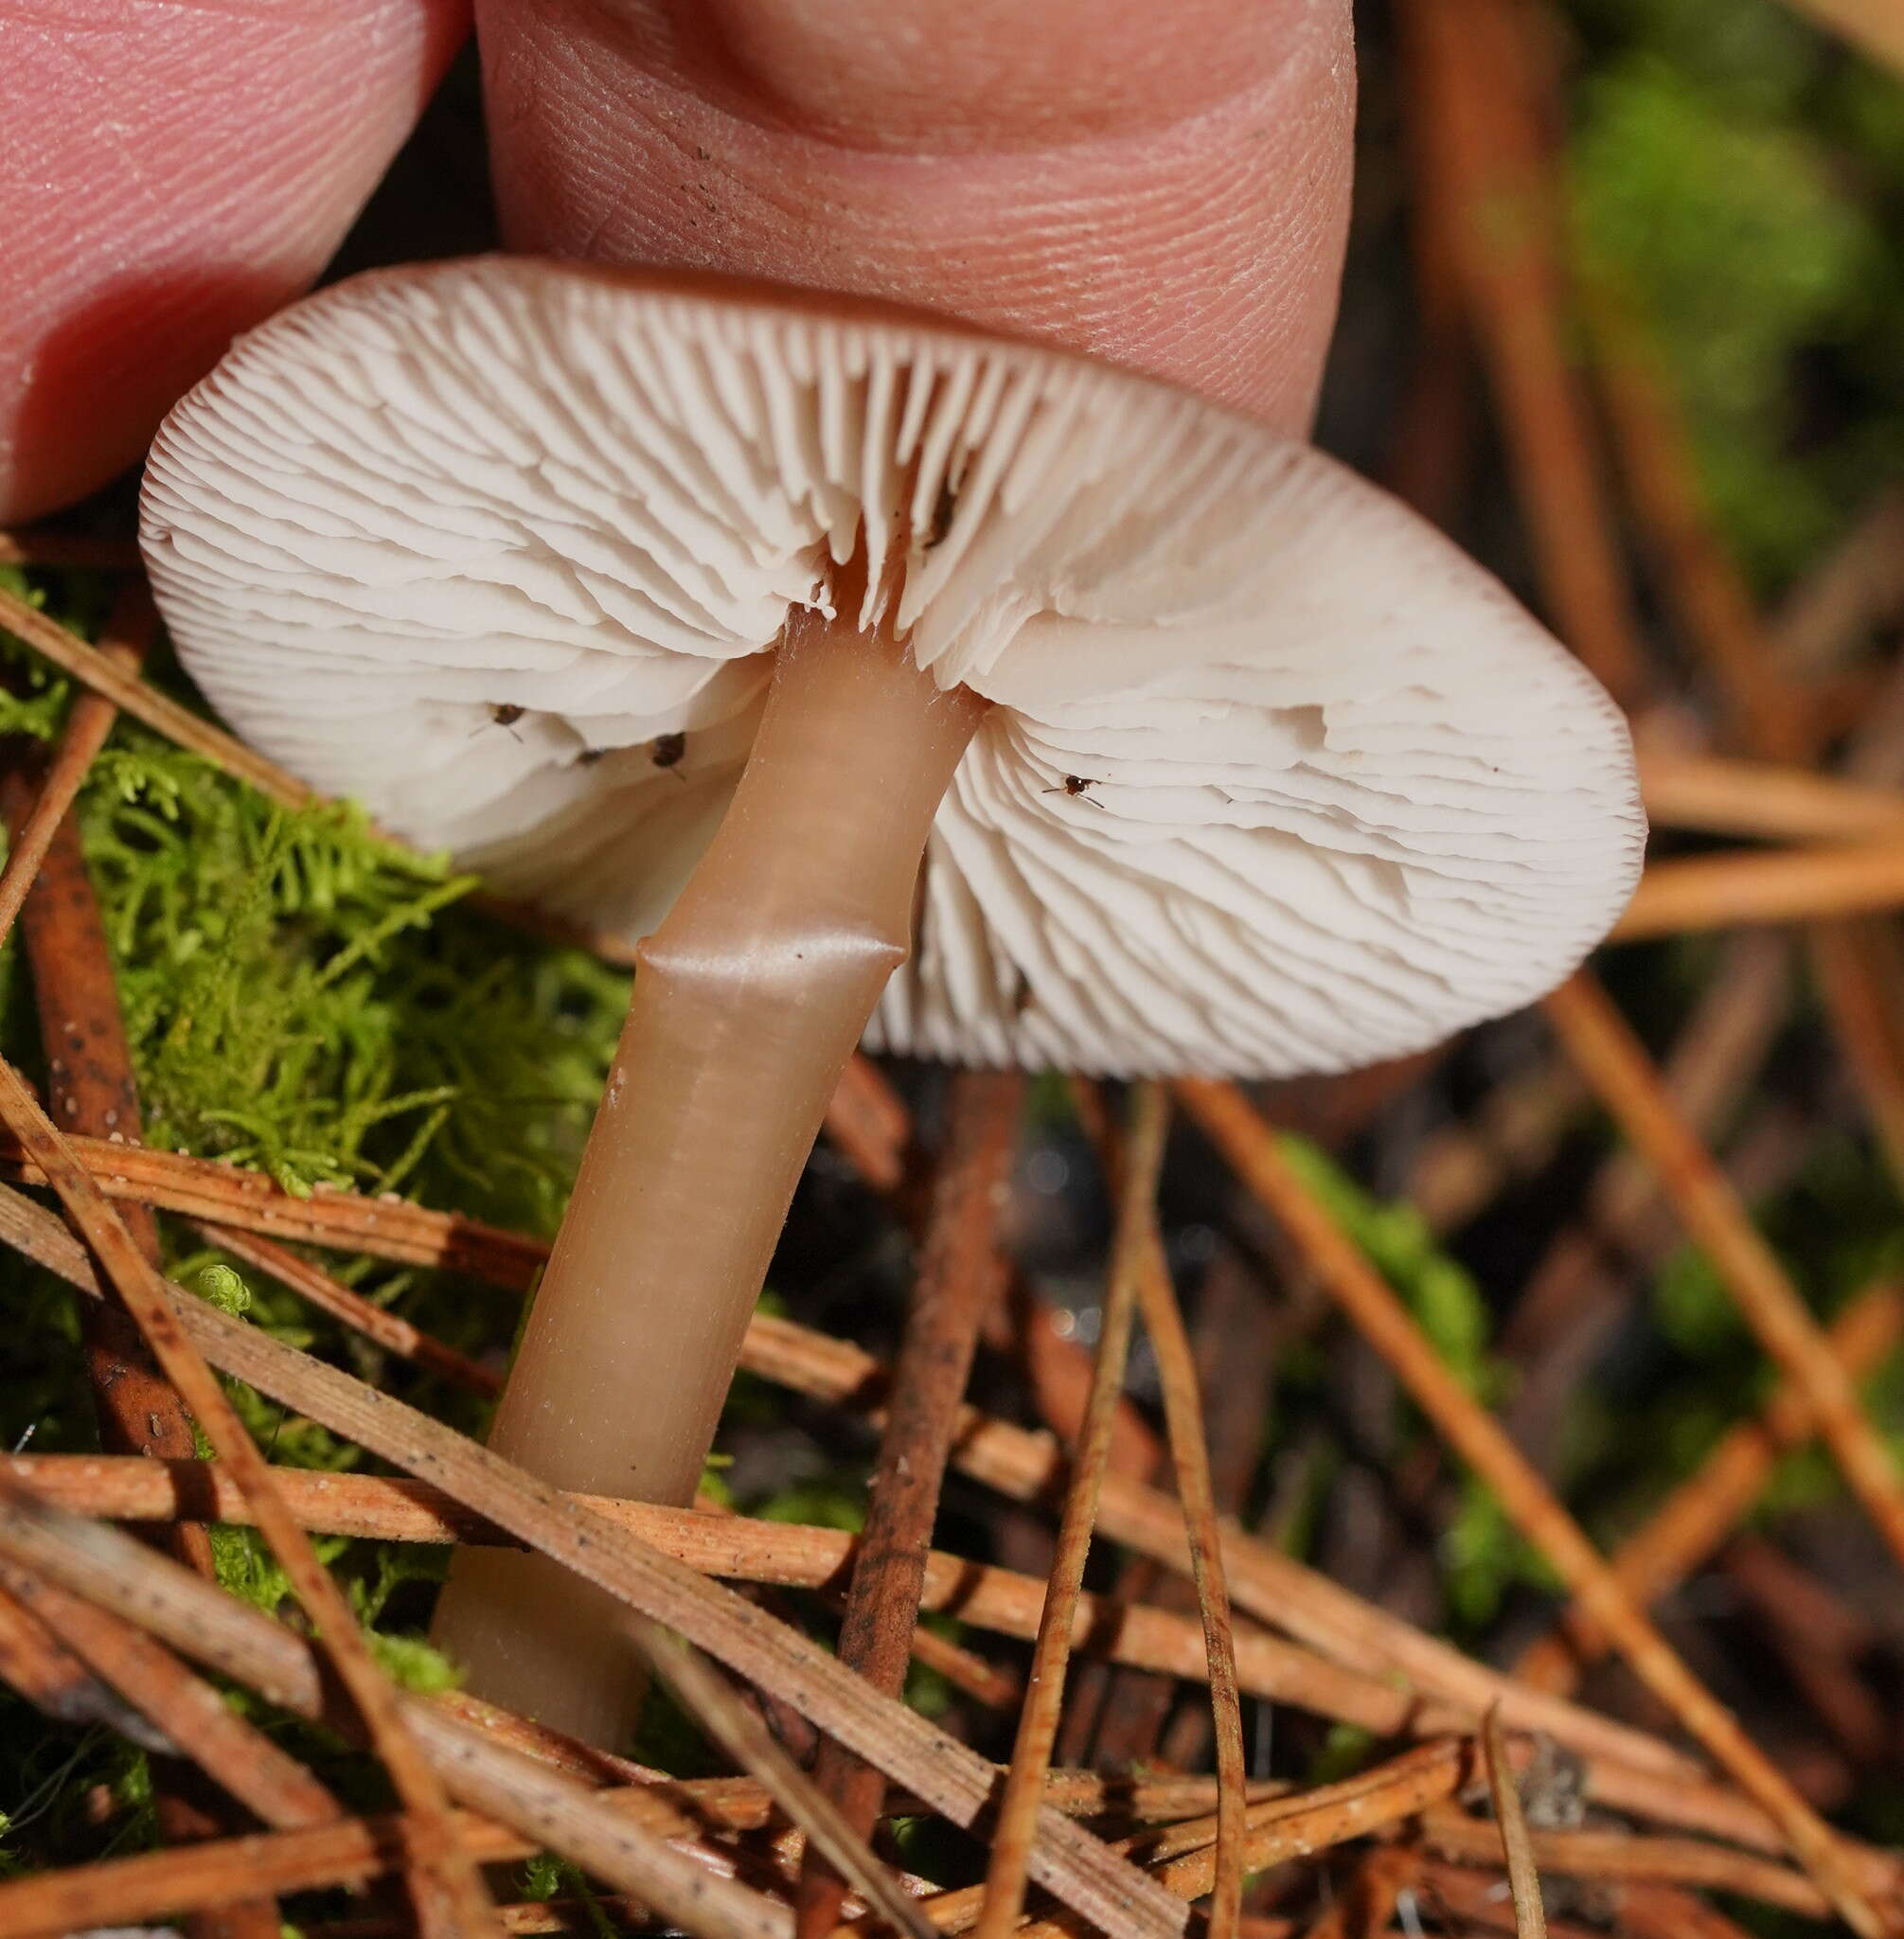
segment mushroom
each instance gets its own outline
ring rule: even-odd
[[[490,1446],[562,1487],[678,1503],[691,1501],[752,1308],[830,1090],[855,1044],[930,1058],[1090,1072],[1268,1076],[1336,1070],[1403,1054],[1523,1004],[1559,981],[1610,925],[1635,882],[1645,835],[1625,722],[1596,684],[1489,578],[1412,513],[1327,457],[1166,385],[1077,357],[877,307],[684,276],[495,258],[372,273],[325,290],[252,332],[169,418],[148,465],[142,529],[155,592],[188,670],[240,731],[316,784],[551,909],[641,938],[630,1020],[493,1429]],[[436,1630],[481,1693],[586,1737],[612,1737],[634,1686],[632,1663],[602,1601],[540,1558],[472,1550],[457,1558]]]

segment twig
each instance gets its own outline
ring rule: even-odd
[[[751,1681],[769,1687],[956,1823],[971,1826],[988,1804],[995,1767],[916,1714],[874,1693],[816,1644],[636,1541],[616,1524],[560,1497],[556,1491],[418,1412],[173,1289],[178,1327],[219,1368],[410,1472],[422,1471],[502,1530],[651,1618],[672,1628]],[[1046,1812],[1032,1855],[1034,1877],[1115,1939],[1172,1939],[1182,1929],[1181,1909],[1055,1812]],[[60,1224],[16,1194],[0,1191],[0,1236],[83,1290],[98,1291],[92,1262]]]
[[[417,1911],[426,1931],[472,1934],[491,1929],[488,1898],[474,1867],[454,1842],[442,1785],[412,1741],[399,1716],[394,1690],[371,1656],[347,1602],[275,1489],[268,1466],[188,1335],[182,1331],[165,1281],[61,1138],[11,1065],[0,1059],[0,1114],[50,1180],[161,1367],[245,1493],[263,1533],[318,1633],[405,1806],[413,1827]]]
[[[1521,1799],[1497,1706],[1486,1713],[1482,1734],[1487,1780],[1515,1907],[1518,1939],[1546,1939],[1546,1923],[1539,1877]]]
[[[0,1587],[44,1624],[92,1674],[116,1690],[176,1750],[270,1826],[283,1830],[333,1823],[345,1814],[335,1798],[305,1768],[228,1706],[216,1691],[183,1666],[172,1654],[135,1627],[71,1594],[22,1565],[0,1558]]]
[[[1690,1236],[1709,1256],[1759,1343],[1806,1396],[1821,1437],[1895,1558],[1904,1565],[1904,1481],[1864,1414],[1853,1384],[1776,1257],[1704,1147],[1671,1104],[1637,1039],[1596,984],[1582,971],[1545,1001],[1546,1014],[1575,1061],[1632,1144],[1648,1159]]]
[[[809,1852],[818,1849],[839,1876],[897,1930],[916,1939],[934,1939],[934,1929],[866,1846],[865,1834],[849,1823],[833,1800],[799,1767],[759,1718],[704,1661],[670,1632],[636,1617],[631,1628],[646,1657],[685,1710],[742,1769],[760,1782],[788,1818],[807,1834]]]
[[[1078,1593],[1105,1473],[1115,1398],[1122,1385],[1141,1278],[1155,1233],[1155,1195],[1167,1128],[1167,1102],[1159,1086],[1145,1084],[1134,1094],[1092,1396],[1072,1466],[1054,1561],[1011,1759],[998,1804],[978,1930],[981,1939],[1006,1939],[1022,1913],[1039,1808],[1057,1729]]]
[[[1432,1346],[1394,1294],[1305,1188],[1280,1154],[1272,1132],[1233,1087],[1205,1080],[1182,1080],[1176,1093],[1266,1210],[1288,1231],[1319,1275],[1450,1445],[1486,1481],[1517,1528],[1547,1557],[1645,1682],[1738,1784],[1780,1823],[1797,1855],[1855,1930],[1875,1939],[1885,1930],[1835,1837],[1724,1708],[1705,1690],[1627,1592],[1543,1481],[1487,1414],[1452,1380]]]
[[[1631,901],[1610,933],[1610,941],[1629,942],[1744,925],[1806,922],[1888,910],[1904,904],[1904,843],[1860,842],[1847,845],[1789,846],[1768,851],[1728,853],[1654,863],[1646,871]]]
[[[1612,1553],[1608,1561],[1636,1602],[1649,1605],[1675,1586],[1712,1553],[1759,1499],[1781,1454],[1804,1444],[1816,1432],[1814,1416],[1800,1388],[1788,1381],[1777,1389],[1759,1419],[1740,1422],[1724,1435],[1694,1474],[1671,1492],[1644,1525]],[[1894,1349],[1904,1333],[1904,1300],[1895,1287],[1882,1285],[1869,1289],[1845,1307],[1826,1337],[1850,1378],[1866,1374]],[[1604,1633],[1576,1608],[1567,1611],[1560,1626],[1527,1647],[1514,1666],[1516,1677],[1551,1690],[1572,1691],[1584,1668],[1603,1655],[1608,1645]]]
[[[867,1516],[854,1561],[838,1647],[839,1658],[886,1695],[899,1696],[912,1654],[929,1540],[936,1519],[944,1472],[985,1309],[998,1300],[1003,1273],[996,1247],[997,1223],[1016,1144],[1024,1084],[1018,1073],[967,1073],[953,1082],[945,1151],[940,1159],[911,1309],[895,1368],[893,1395],[869,1487]],[[814,1777],[856,1839],[863,1839],[880,1814],[884,1784],[880,1772],[828,1738],[820,1746]],[[798,1939],[823,1939],[836,1922],[846,1881],[827,1871],[824,1847],[810,1844],[795,1910]]]

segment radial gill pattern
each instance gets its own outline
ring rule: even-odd
[[[1521,1004],[1559,979],[1612,921],[1635,881],[1643,832],[1624,724],[1595,685],[1486,575],[1395,503],[1326,458],[1169,388],[1077,359],[868,311],[526,260],[491,258],[363,276],[307,300],[247,337],[167,422],[149,465],[144,537],[158,598],[190,671],[238,731],[327,792],[357,797],[390,827],[561,911],[639,934],[655,925],[710,836],[749,749],[775,640],[791,606],[828,604],[837,568],[864,548],[863,619],[899,627],[945,685],[965,681],[995,702],[954,781],[930,843],[915,951],[876,1014],[869,1041],[900,1052],[1116,1073],[1292,1074],[1396,1056]]]

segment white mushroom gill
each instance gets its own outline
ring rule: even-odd
[[[1407,512],[1327,459],[1165,387],[1053,353],[925,326],[500,258],[364,277],[318,295],[251,335],[166,425],[148,470],[146,540],[159,598],[193,675],[241,733],[328,792],[353,795],[419,844],[448,846],[507,890],[634,936],[653,929],[711,836],[752,743],[772,648],[791,608],[827,603],[831,568],[864,544],[868,607],[885,593],[919,663],[995,702],[958,770],[930,841],[914,952],[876,1011],[868,1041],[898,1051],[1116,1073],[1290,1074],[1396,1056],[1524,1002],[1561,978],[1611,922],[1636,880],[1643,832],[1624,724],[1592,682],[1493,582]]]

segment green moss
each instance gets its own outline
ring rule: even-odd
[[[120,722],[75,809],[116,966],[150,1143],[265,1168],[294,1192],[324,1183],[404,1195],[531,1231],[555,1229],[626,1005],[626,979],[579,953],[532,942],[460,908],[470,880],[380,840],[349,807],[287,813],[133,723]],[[0,1258],[0,1444],[49,1451],[97,1446],[70,1292],[13,1254]],[[473,1431],[482,1412],[470,1397],[388,1356],[163,1218],[168,1268],[218,1306]],[[419,1636],[442,1550],[330,1539],[317,1542],[366,1621],[385,1667],[413,1689],[447,1688],[454,1672]],[[72,1733],[20,1722],[31,1714],[0,1698],[0,1798],[14,1806],[51,1774],[62,1799],[60,1818],[12,1829],[36,1856],[98,1857],[105,1839],[65,1802],[106,1763],[120,1786],[133,1783],[133,1766],[90,1748],[75,1765]],[[450,1275],[324,1254],[321,1262],[360,1291],[471,1353],[492,1352],[515,1325],[516,1301]],[[327,1469],[360,1466],[360,1450],[236,1383],[227,1390],[241,1418],[276,1464]],[[69,683],[0,633],[9,690],[0,691],[0,730],[51,739],[72,699]],[[280,1611],[289,1592],[283,1573],[253,1530],[219,1527],[212,1536],[221,1583],[262,1610]],[[11,943],[0,957],[0,1041],[31,1073],[44,1071],[31,988]],[[7,575],[9,584],[81,632],[96,628],[105,602],[91,577]],[[334,1761],[333,1782],[375,1800],[380,1781],[363,1760],[301,1735],[300,1752]],[[150,1828],[132,1799],[110,1834],[127,1846],[144,1842]]]
[[[1754,103],[1750,90],[1718,87],[1652,53],[1640,53],[1599,73],[1584,89],[1572,165],[1578,235],[1591,263],[1614,266],[1660,333],[1713,507],[1751,569],[1769,583],[1789,577],[1834,530],[1871,467],[1859,450],[1835,448],[1809,420],[1797,361],[1807,351],[1853,344],[1868,322],[1883,248],[1872,219],[1833,169],[1827,149],[1806,130]]]

